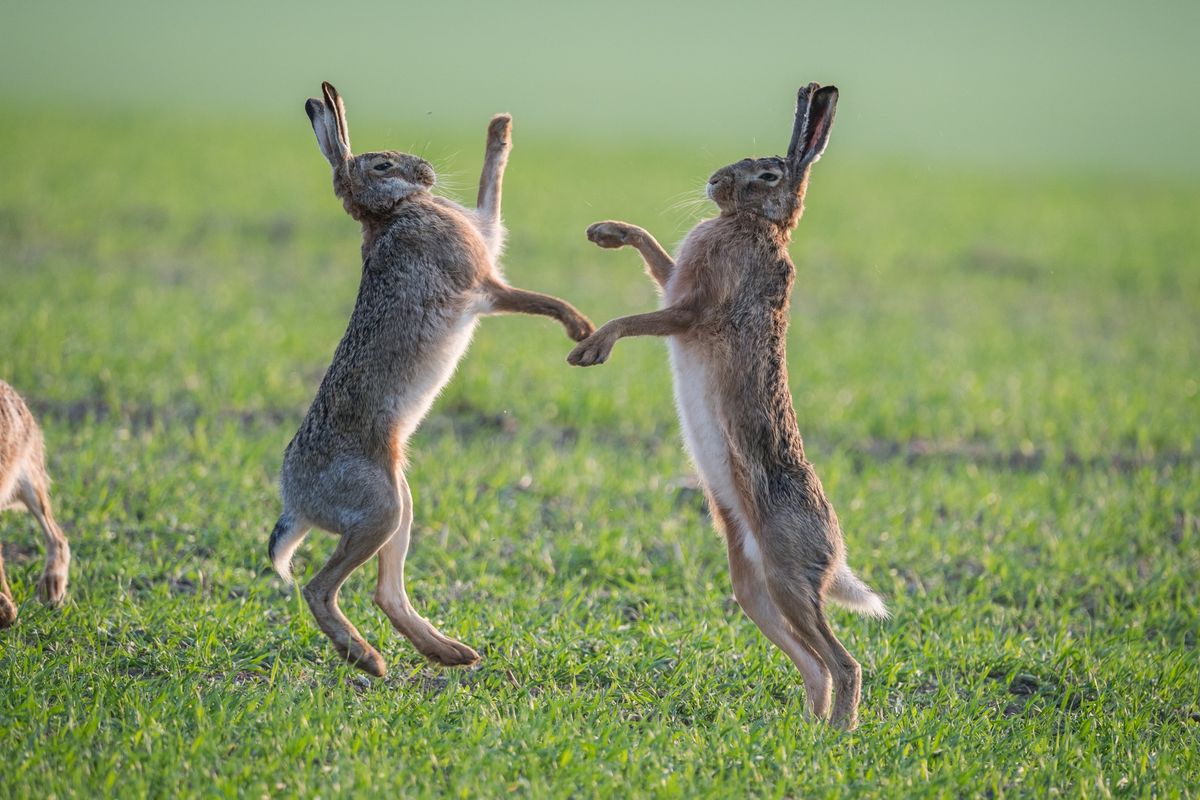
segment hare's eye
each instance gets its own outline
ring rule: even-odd
[[[757,177],[761,180],[770,183],[777,181],[780,177],[774,173],[764,172]]]
[[[381,172],[391,168],[393,165],[389,162],[383,162],[375,165],[373,168],[374,169]]]

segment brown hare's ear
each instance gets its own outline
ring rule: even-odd
[[[787,159],[794,169],[801,170],[819,159],[828,142],[839,92],[835,86],[822,87],[816,83],[811,83],[798,91],[793,133],[787,153]]]

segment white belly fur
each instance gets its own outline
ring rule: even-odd
[[[673,378],[676,405],[684,442],[702,481],[720,504],[730,510],[739,529],[743,552],[752,563],[761,566],[761,556],[755,532],[750,528],[742,503],[733,483],[728,445],[722,433],[723,425],[718,406],[719,396],[704,358],[675,337],[668,337],[667,341]]]
[[[438,347],[428,352],[410,381],[406,382],[392,398],[392,406],[399,424],[395,432],[396,440],[402,444],[406,442],[427,414],[433,402],[449,380],[469,345],[475,329],[481,309],[478,303],[467,308],[453,324]]]

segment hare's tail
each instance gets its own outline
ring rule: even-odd
[[[286,583],[292,583],[291,564],[291,559],[294,552],[303,541],[309,530],[308,526],[300,523],[291,512],[285,511],[278,520],[270,536],[268,546],[268,556],[275,570]]]
[[[887,618],[889,613],[881,598],[850,570],[849,565],[843,564],[829,588],[829,598],[839,604],[858,613],[877,618]]]

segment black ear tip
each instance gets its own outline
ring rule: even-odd
[[[314,98],[309,98],[305,104],[305,111],[311,122],[316,123],[317,115],[323,105],[322,101]]]

